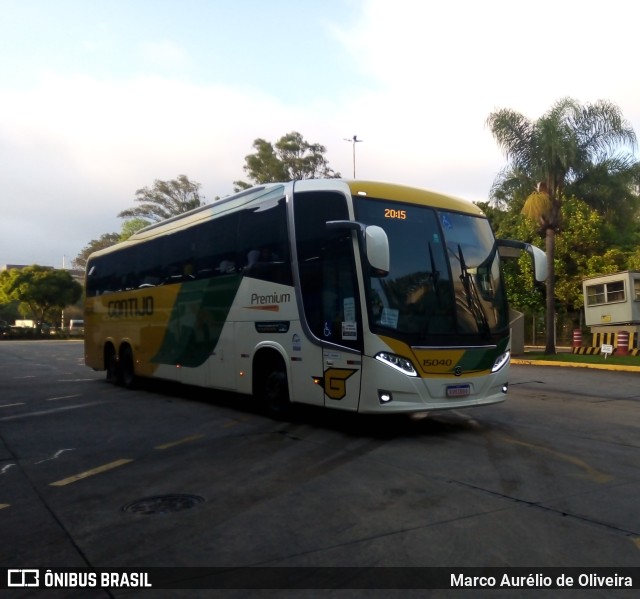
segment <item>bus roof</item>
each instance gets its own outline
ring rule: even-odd
[[[415,203],[436,208],[447,209],[479,216],[484,214],[481,209],[471,202],[463,199],[415,187],[379,182],[354,180],[347,182],[353,196],[368,196],[403,202]]]
[[[311,190],[316,187],[327,190],[333,183],[337,187],[348,188],[353,196],[367,196],[392,201],[412,203],[474,215],[483,216],[482,210],[469,201],[455,197],[415,187],[375,181],[333,179],[311,180],[307,179],[294,182],[300,189]],[[117,247],[131,246],[151,238],[185,228],[201,220],[206,220],[215,214],[233,210],[263,195],[269,194],[277,188],[283,188],[290,183],[270,183],[259,185],[156,223],[151,224],[132,235],[128,240],[95,252],[92,256],[107,254]]]

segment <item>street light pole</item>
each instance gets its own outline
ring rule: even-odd
[[[344,138],[344,140],[349,142],[352,143],[353,153],[353,177],[355,180],[356,174],[356,163],[355,144],[364,141],[360,139],[357,139],[357,135],[355,135],[351,138]]]

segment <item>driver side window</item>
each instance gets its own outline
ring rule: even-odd
[[[360,350],[362,338],[361,322],[353,250],[352,232],[343,230],[327,230],[326,221],[348,219],[346,200],[343,195],[335,192],[306,192],[297,194],[294,199],[295,226],[300,280],[305,318],[309,328],[317,339]]]

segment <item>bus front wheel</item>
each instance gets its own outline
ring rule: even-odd
[[[260,370],[259,380],[258,396],[261,401],[262,406],[271,417],[281,420],[289,417],[291,412],[291,405],[289,397],[288,382],[285,367],[280,357],[276,360],[269,360]]]

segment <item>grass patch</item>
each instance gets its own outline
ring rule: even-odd
[[[640,367],[640,356],[619,356],[613,355],[606,357],[603,355],[582,355],[565,352],[552,355],[546,355],[540,352],[527,352],[519,356],[513,356],[517,358],[534,361],[538,360],[545,361],[551,361],[568,363],[587,364],[608,365],[633,366]]]

